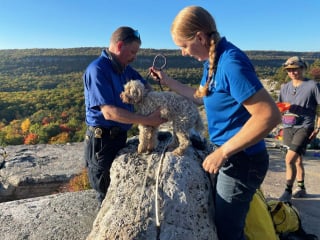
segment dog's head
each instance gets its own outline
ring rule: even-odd
[[[121,91],[120,97],[123,102],[129,104],[134,104],[139,103],[142,99],[144,95],[145,91],[145,87],[144,86],[141,82],[140,80],[131,80],[125,84],[123,93]]]

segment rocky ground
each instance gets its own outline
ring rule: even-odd
[[[90,190],[82,192],[53,194],[46,196],[19,200],[0,203],[0,239],[11,240],[18,240],[22,239],[35,240],[59,239],[76,240],[86,239],[92,228],[92,224],[97,214],[97,203],[94,197],[94,192]],[[308,193],[308,197],[303,199],[293,199],[293,205],[297,207],[300,212],[303,226],[307,232],[315,234],[320,238],[320,165],[320,150],[308,150],[305,160],[306,177],[305,181]],[[278,198],[281,194],[284,188],[285,181],[283,153],[277,147],[277,143],[272,140],[268,142],[270,157],[270,167],[266,178],[262,188],[267,198]],[[82,145],[71,145],[66,146],[57,146],[57,148],[62,149],[63,153],[56,148],[56,152],[59,156],[55,159],[65,160],[66,165],[60,164],[64,169],[55,169],[66,177],[68,171],[73,172],[74,167],[72,161],[81,161],[80,153],[74,153],[82,150]],[[43,148],[39,145],[37,148],[40,161],[42,162],[42,168],[45,168],[42,152],[39,150]],[[32,182],[33,174],[26,176],[24,171],[21,170],[23,179],[30,179],[22,182]],[[35,164],[38,160],[31,158],[27,158],[29,163]],[[34,156],[26,146],[23,146],[24,152],[29,152],[29,155]],[[49,171],[45,170],[46,174],[43,174],[42,179],[48,179]],[[54,149],[50,149],[50,154],[54,156]],[[81,164],[75,164],[80,171]],[[51,174],[56,176],[52,169]],[[21,171],[16,171],[16,176]],[[4,173],[2,168],[0,174]],[[18,158],[13,158],[16,162]],[[12,147],[11,151],[15,151]],[[39,179],[43,182],[47,181]],[[0,195],[4,193],[0,191]]]
[[[70,143],[68,144],[47,144],[29,145],[7,146],[0,150],[0,202],[22,199],[26,198],[42,196],[58,192],[60,186],[67,183],[71,178],[80,173],[84,167],[83,152],[83,143]]]
[[[86,239],[86,236],[91,232],[92,224],[98,212],[98,205],[93,191],[89,190],[84,192],[56,194],[40,197],[0,203],[0,240],[79,240]]]
[[[320,240],[320,237],[320,164],[320,150],[313,150],[309,149],[304,159],[304,165],[306,173],[305,178],[305,183],[308,195],[307,198],[292,199],[292,204],[299,210],[301,217],[303,226],[307,233],[312,233],[317,235]],[[263,185],[262,188],[265,194],[268,199],[275,199],[280,197],[284,190],[285,184],[285,175],[284,152],[277,148],[272,147],[279,143],[271,139],[268,140],[270,159],[270,167]]]

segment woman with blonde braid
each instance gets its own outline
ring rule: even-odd
[[[263,87],[256,74],[254,68],[245,53],[219,35],[214,19],[207,10],[197,6],[190,6],[181,10],[173,21],[171,29],[172,38],[176,45],[180,47],[183,56],[189,55],[204,63],[202,80],[197,90],[189,86],[170,78],[165,72],[150,68],[153,77],[176,92],[189,98],[200,104],[204,104],[207,116],[210,141],[215,145],[215,150],[206,157],[203,162],[204,171],[217,176],[210,179],[216,179],[214,196],[215,204],[215,221],[219,239],[225,240],[236,239],[245,239],[244,232],[245,221],[250,202],[256,190],[262,183],[268,169],[269,159],[264,140],[265,136],[280,122],[281,118],[279,111],[274,101]]]

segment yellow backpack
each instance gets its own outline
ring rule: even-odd
[[[299,230],[300,226],[300,219],[298,211],[291,203],[278,201],[276,200],[269,200],[268,202],[269,208],[273,221],[275,229],[277,233],[295,232],[295,231]]]
[[[275,240],[279,240],[279,236],[277,235],[271,215],[269,211],[269,207],[263,194],[261,190],[257,189],[250,204],[249,210],[246,219],[244,232],[247,240],[258,240],[262,239]]]
[[[302,226],[298,210],[290,203],[286,202],[282,202],[278,200],[272,200],[266,201],[265,197],[259,188],[254,195],[250,205],[245,224],[244,232],[247,240],[265,240],[263,239],[272,240],[287,240],[291,239],[302,240],[317,240],[318,238],[315,234],[306,233]]]

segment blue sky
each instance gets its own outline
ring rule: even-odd
[[[171,23],[177,13],[184,7],[190,5],[198,5],[204,7],[214,16],[220,34],[244,50],[269,50],[292,51],[320,51],[320,0],[0,0],[0,49],[50,48],[97,47],[103,47],[108,46],[111,33],[118,27],[126,25],[139,30],[142,40],[142,48],[169,49],[178,49],[173,43],[170,33]]]

